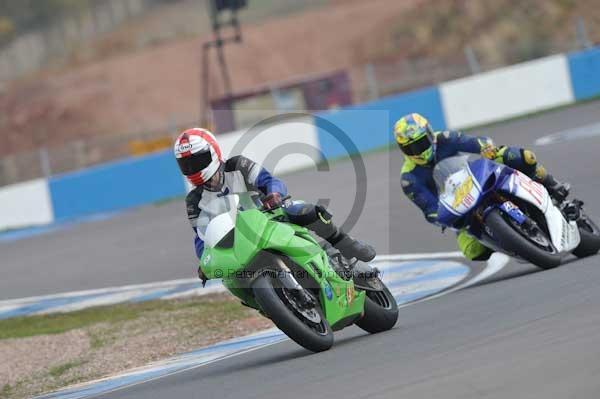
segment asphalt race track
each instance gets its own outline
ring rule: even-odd
[[[504,275],[486,284],[401,309],[399,325],[392,331],[371,337],[355,327],[337,334],[334,349],[314,356],[289,341],[260,350],[103,396],[107,398],[295,398],[318,397],[375,398],[593,398],[600,392],[600,289],[600,256],[580,261],[574,261],[552,271],[540,272],[530,266],[512,264]],[[368,199],[376,202],[374,208],[365,211],[354,233],[372,238],[381,247],[394,252],[432,250],[432,241],[439,243],[434,249],[453,249],[451,237],[438,241],[435,230],[420,222],[420,215],[401,198],[396,178],[387,191],[386,174],[398,169],[397,154],[391,161],[387,154],[375,154],[366,158],[371,173],[373,165],[385,170],[381,177],[370,175],[369,190],[381,190],[384,199]],[[593,202],[600,197],[599,169],[594,162],[600,148],[600,137],[536,149],[539,157],[558,175],[572,182],[576,194],[587,200],[589,213],[600,215],[600,206]],[[539,136],[561,130],[578,123],[583,125],[599,119],[600,105],[596,103],[527,120],[510,123],[485,131],[499,142],[527,145]],[[300,187],[312,174],[308,173],[287,178],[293,188]],[[338,190],[343,190],[343,179],[329,182]],[[387,200],[392,207],[389,214],[383,215],[381,210]],[[389,236],[373,227],[387,225]]]
[[[600,257],[572,261],[557,269],[540,273],[535,267],[512,262],[502,274],[478,286],[402,309],[396,329],[371,337],[355,327],[336,334],[336,345],[329,352],[313,355],[289,341],[109,394],[104,398],[291,398],[322,397],[372,398],[593,398],[600,392],[600,281]],[[0,245],[0,261],[3,277],[0,283],[0,299],[189,277],[196,271],[193,248],[182,202],[175,202],[130,212],[110,220],[81,225],[51,234]],[[370,154],[363,158],[367,168],[367,201],[352,234],[372,241],[381,253],[405,253],[456,250],[453,234],[440,235],[439,230],[425,223],[419,211],[402,196],[399,179],[401,155],[397,151]],[[558,177],[573,183],[575,195],[586,201],[588,213],[600,220],[599,137],[534,148],[540,160]],[[539,137],[570,128],[599,122],[600,103],[596,102],[495,126],[478,133],[493,137],[496,143],[529,146]],[[338,220],[345,220],[356,190],[350,161],[333,163],[329,172],[306,171],[285,177],[293,195],[311,201],[327,197]]]
[[[192,232],[187,222],[183,199],[158,206],[150,206],[122,214],[115,218],[93,223],[85,223],[53,233],[12,242],[0,242],[0,300],[71,291],[195,277],[197,261],[193,249]],[[420,213],[404,196],[401,190],[399,175],[402,159],[399,151],[371,153],[363,157],[367,172],[367,200],[358,220],[351,232],[354,236],[367,239],[375,245],[380,254],[449,251],[457,250],[453,234],[440,235],[439,229],[425,223]],[[535,148],[539,158],[558,176],[570,181],[574,187],[574,192],[587,202],[590,213],[600,218],[600,204],[594,201],[599,198],[598,159],[600,152],[600,137]],[[350,161],[341,161],[331,164],[330,172],[309,170],[284,177],[294,198],[315,202],[322,198],[330,200],[330,208],[337,222],[345,220],[351,208],[356,191],[354,170]],[[498,143],[529,146],[539,137],[574,127],[597,123],[600,118],[600,102],[593,102],[572,108],[500,125],[476,133],[488,135]]]
[[[182,373],[108,394],[101,398],[302,398],[306,397],[387,398],[595,398],[600,388],[600,348],[597,343],[600,332],[600,316],[597,311],[600,295],[596,282],[600,279],[598,265],[584,262],[546,273],[539,273],[464,290],[438,299],[402,308],[399,324],[395,329],[377,336],[369,336],[354,328],[336,335],[336,344],[331,351],[314,355],[288,341]]]

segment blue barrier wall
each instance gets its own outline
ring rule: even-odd
[[[54,177],[49,180],[49,188],[54,210],[55,220],[60,221],[97,213],[108,212],[146,204],[185,194],[185,186],[171,151],[170,150],[139,158],[132,158]]]
[[[600,46],[589,50],[568,54],[568,60],[569,68],[574,95],[577,101],[591,98],[600,95]]]
[[[405,114],[412,112],[418,112],[428,118],[435,129],[444,129],[446,124],[439,91],[437,87],[429,87],[422,89],[388,97],[375,101],[345,108],[316,114],[315,118],[320,146],[325,160],[371,150],[382,147],[394,142],[392,130],[395,121]]]
[[[49,189],[55,220],[60,221],[98,213],[109,212],[155,202],[185,194],[185,186],[170,150],[139,158],[132,158],[50,178]],[[373,150],[393,143],[392,127],[397,119],[410,112],[419,112],[427,117],[435,129],[446,129],[448,123],[446,119],[439,87],[428,87],[421,89],[342,109],[318,113],[314,116],[319,145],[325,160]],[[600,46],[592,49],[568,55],[568,74],[576,101],[600,95]]]

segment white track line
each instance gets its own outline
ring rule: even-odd
[[[464,255],[460,252],[438,252],[434,253],[423,253],[403,254],[399,254],[381,255],[377,256],[374,260],[375,262],[394,261],[426,260],[432,259],[455,258],[463,258],[464,260]]]
[[[450,289],[428,297],[398,306],[401,308],[440,297],[474,285],[492,276],[504,268],[509,262],[511,258],[504,254],[495,252],[490,258],[484,270],[471,279]]]
[[[276,328],[272,328],[266,330],[251,334],[247,336],[229,340],[224,342],[239,342],[248,339],[267,334],[276,333],[273,337],[274,341],[266,343],[256,344],[243,349],[233,349],[231,353],[226,349],[214,354],[210,354],[196,360],[199,364],[193,364],[195,356],[192,352],[176,356],[172,358],[157,361],[144,366],[132,369],[123,373],[73,385],[54,392],[43,394],[35,397],[35,399],[63,398],[89,398],[107,394],[177,374],[185,372],[226,359],[244,354],[285,341],[288,338]],[[150,377],[143,380],[128,383],[104,390],[86,394],[85,391],[90,391],[94,385],[98,385],[113,380],[130,376],[142,375],[151,372],[161,367],[167,368],[172,365],[180,363],[184,368],[177,369],[155,377]],[[213,357],[215,359],[201,360]],[[186,367],[185,363],[190,363]],[[281,334],[281,338],[277,337]],[[222,342],[214,345],[222,344]]]
[[[171,288],[183,284],[199,283],[199,279],[194,278],[149,283],[110,287],[98,289],[84,290],[47,295],[5,300],[0,301],[0,311],[6,311],[25,306],[61,298],[70,298],[80,296],[116,294],[113,301],[108,297],[88,300],[89,306],[104,305],[123,302],[129,297],[133,295],[141,295],[145,292],[154,290]],[[439,253],[392,254],[388,255],[381,255],[375,258],[374,262],[424,260],[446,258],[453,258],[462,257],[461,252],[441,252]],[[219,284],[209,283],[209,286],[167,296],[169,299],[173,298],[197,295],[203,295],[211,293],[225,291],[224,287]],[[81,309],[73,303],[70,307],[64,306],[65,309]]]
[[[138,370],[149,369],[153,367],[152,364],[141,368],[95,381],[79,384],[75,386],[63,388],[63,389],[54,393],[46,394],[39,397],[40,398],[48,397],[57,398],[61,397],[61,391],[64,391],[64,397],[83,398],[87,398],[102,395],[145,383],[154,380],[181,373],[223,360],[274,345],[283,341],[275,341],[246,348],[234,353],[226,354],[220,357],[194,365],[190,364],[190,366],[183,369],[175,370],[167,374],[154,377],[145,380],[119,386],[106,391],[92,393],[91,395],[82,394],[84,390],[89,390],[93,385],[104,381],[121,377],[134,373]],[[427,300],[439,297],[473,285],[491,276],[499,271],[509,262],[510,258],[504,254],[494,253],[487,263],[486,267],[483,271],[473,278],[450,289],[426,298],[405,304],[399,307],[406,307]],[[452,258],[462,256],[457,252],[445,252],[447,253],[427,254],[395,255],[386,255],[378,257],[376,260],[381,262],[396,260],[441,259]],[[165,367],[173,361],[177,361],[177,357],[158,363],[164,363]],[[265,333],[265,331],[248,336],[250,337]],[[72,389],[82,388],[82,390],[78,392]],[[160,365],[153,364],[155,367]],[[238,339],[242,340],[247,337]]]
[[[542,137],[535,140],[534,144],[540,146],[563,143],[566,142],[581,139],[594,137],[600,135],[600,123],[592,124],[571,129],[559,132]]]
[[[42,301],[56,299],[57,297],[66,298],[77,296],[88,295],[102,294],[115,292],[128,291],[146,290],[158,288],[167,288],[181,284],[191,283],[200,281],[196,278],[190,278],[188,279],[182,279],[159,282],[120,286],[116,286],[97,289],[74,291],[40,296],[36,296],[14,299],[0,301],[0,306],[7,305]]]

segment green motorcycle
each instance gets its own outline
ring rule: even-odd
[[[377,270],[362,262],[351,263],[332,248],[322,248],[306,228],[288,222],[283,208],[264,210],[256,194],[244,193],[224,196],[212,201],[202,212],[210,219],[205,232],[205,248],[199,265],[207,279],[221,278],[225,287],[245,305],[258,310],[294,341],[309,350],[316,352],[327,350],[333,345],[333,332],[353,324],[370,333],[377,333],[391,329],[397,321],[398,309],[394,297],[380,279]]]

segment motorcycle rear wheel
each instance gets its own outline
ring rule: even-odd
[[[383,290],[379,291],[366,291],[364,314],[362,318],[355,323],[360,328],[372,334],[378,333],[392,329],[397,322],[399,313],[397,304],[394,297],[385,285],[382,282]]]
[[[587,257],[596,254],[600,249],[600,228],[582,212],[580,220],[577,222],[581,238],[581,242],[572,253],[579,258]]]

